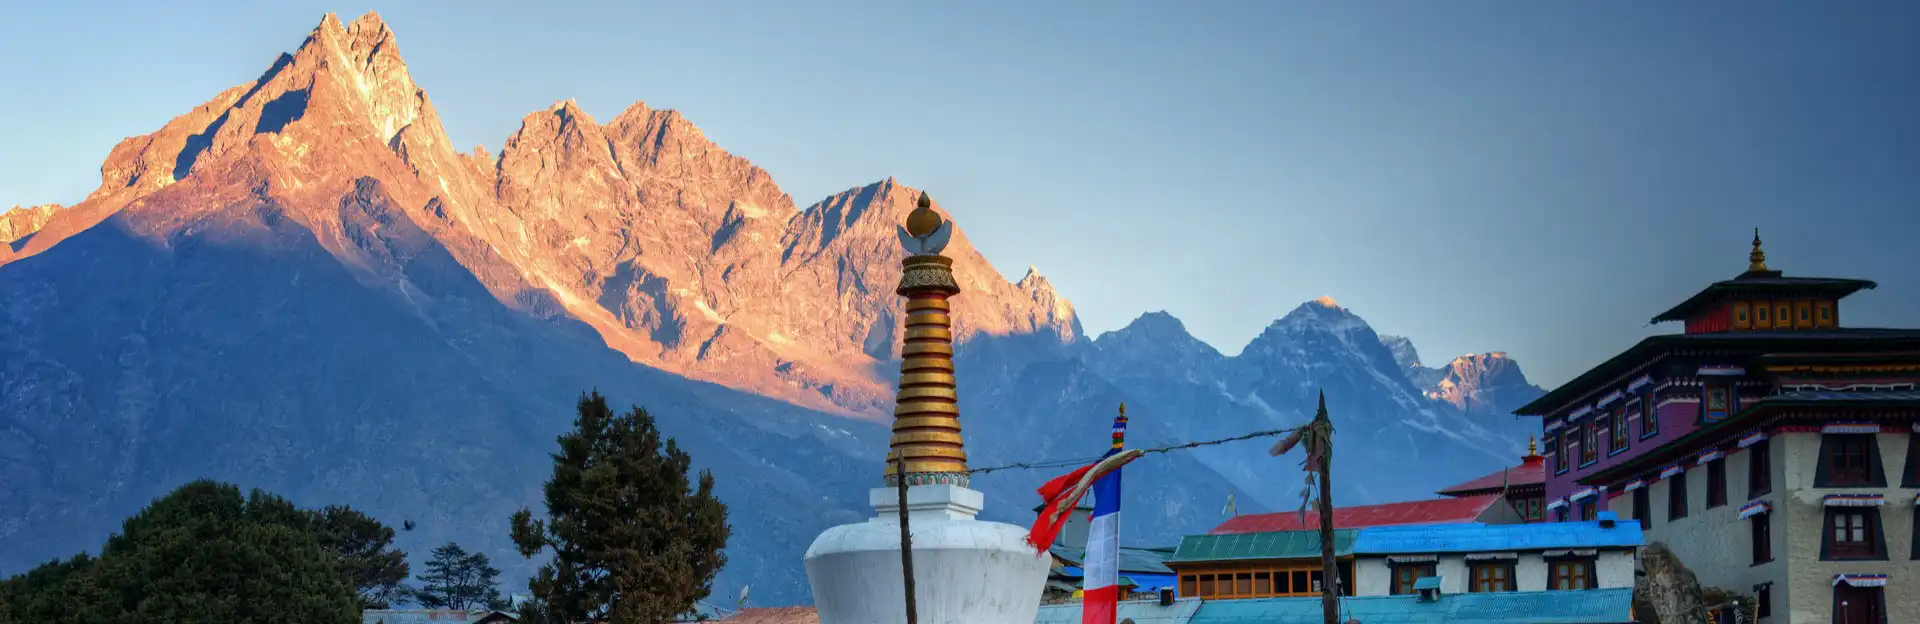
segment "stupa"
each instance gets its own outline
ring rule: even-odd
[[[907,300],[901,371],[884,485],[868,491],[876,516],[864,522],[833,527],[817,537],[805,555],[805,565],[821,624],[898,624],[907,623],[897,485],[905,479],[918,624],[1029,624],[1035,621],[1051,559],[1026,544],[1026,528],[975,519],[984,506],[984,494],[971,488],[959,420],[949,300],[960,292],[952,271],[952,260],[941,255],[954,226],[931,209],[930,199],[923,193],[898,235],[908,254],[896,292]]]

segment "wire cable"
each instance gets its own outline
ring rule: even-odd
[[[1145,454],[1155,454],[1260,438],[1291,434],[1299,427],[1286,428],[1260,431],[1237,436],[1212,440],[1190,442],[1138,450]],[[974,475],[1013,469],[1037,469],[1084,465],[1099,461],[1098,457],[1087,458],[1022,462],[968,470],[967,474]]]

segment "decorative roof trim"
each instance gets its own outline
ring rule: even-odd
[[[1848,422],[1846,423],[1830,423],[1821,427],[1821,434],[1872,434],[1881,432],[1881,427],[1878,423],[1856,422]]]
[[[1664,407],[1671,404],[1696,404],[1700,403],[1700,398],[1696,396],[1688,397],[1684,395],[1679,397],[1671,397],[1663,399],[1657,402],[1656,409]]]
[[[1652,379],[1650,374],[1644,374],[1635,379],[1626,386],[1626,391],[1630,393],[1636,392],[1640,389],[1652,384]]]
[[[1550,510],[1555,510],[1566,507],[1568,503],[1567,499],[1557,499],[1549,503],[1546,508]]]
[[[1696,376],[1741,376],[1746,374],[1746,370],[1744,366],[1726,365],[1710,365],[1700,367],[1696,372]]]
[[[1768,439],[1768,434],[1762,430],[1756,430],[1740,438],[1737,444],[1738,447],[1744,449]]]
[[[1701,453],[1696,460],[1696,464],[1700,465],[1704,465],[1712,461],[1724,458],[1724,454],[1719,448],[1712,448]]]
[[[1837,586],[1843,583],[1855,587],[1886,587],[1889,575],[1883,574],[1836,574],[1833,578],[1832,585]]]
[[[1555,420],[1548,423],[1543,427],[1543,433],[1551,433],[1560,430],[1563,426],[1563,422],[1559,420]]]
[[[1569,422],[1579,420],[1591,414],[1594,409],[1592,405],[1584,405],[1569,413],[1565,420]]]
[[[1878,494],[1830,494],[1823,497],[1823,506],[1830,507],[1858,507],[1881,506],[1885,501],[1884,495]]]
[[[1659,474],[1659,479],[1667,479],[1684,473],[1685,469],[1684,467],[1676,464],[1663,469]]]
[[[1569,496],[1567,500],[1574,502],[1578,502],[1595,495],[1595,489],[1591,487],[1587,487],[1580,490]]]
[[[1520,558],[1518,552],[1494,552],[1492,553],[1470,553],[1465,555],[1464,558],[1469,561],[1486,560],[1511,560]]]
[[[1749,503],[1740,508],[1738,515],[1738,519],[1745,519],[1757,515],[1769,513],[1772,510],[1770,504],[1764,501],[1757,500]]]
[[[1545,557],[1580,556],[1584,557],[1597,555],[1597,549],[1563,549],[1559,550],[1548,550],[1541,553]]]
[[[1625,398],[1625,393],[1621,390],[1614,390],[1606,395],[1596,402],[1596,406],[1603,408],[1613,403],[1621,400]]]
[[[1394,555],[1384,558],[1390,563],[1419,563],[1436,562],[1438,558],[1435,554],[1426,554],[1424,555]]]
[[[1640,489],[1645,487],[1646,483],[1645,479],[1633,479],[1626,484],[1623,488],[1622,492],[1629,492]]]

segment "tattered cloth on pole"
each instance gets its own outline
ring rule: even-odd
[[[1303,446],[1306,456],[1302,463],[1306,486],[1301,493],[1302,502],[1298,512],[1302,523],[1306,523],[1306,514],[1311,509],[1317,510],[1322,503],[1320,499],[1313,498],[1312,494],[1319,472],[1331,464],[1331,437],[1333,429],[1325,408],[1325,400],[1322,396],[1318,413],[1313,421],[1296,429],[1273,446],[1269,454],[1276,457],[1286,454],[1296,446]]]
[[[1028,543],[1039,552],[1045,553],[1053,543],[1066,518],[1093,483],[1103,476],[1144,455],[1141,450],[1127,450],[1104,458],[1094,463],[1048,481],[1037,490],[1044,502],[1039,514],[1028,535]]]

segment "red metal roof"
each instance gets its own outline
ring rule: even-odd
[[[1503,484],[1508,487],[1533,486],[1543,486],[1546,474],[1544,458],[1537,456],[1529,456],[1523,460],[1522,464],[1503,471],[1494,473],[1438,491],[1437,493],[1444,496],[1457,496],[1495,492],[1501,489]]]
[[[1498,494],[1414,501],[1365,506],[1337,507],[1333,512],[1335,529],[1343,529],[1391,525],[1465,523],[1478,521],[1484,513],[1501,499]],[[1318,513],[1309,512],[1304,523],[1296,511],[1238,516],[1214,528],[1210,535],[1318,529],[1319,525]]]

